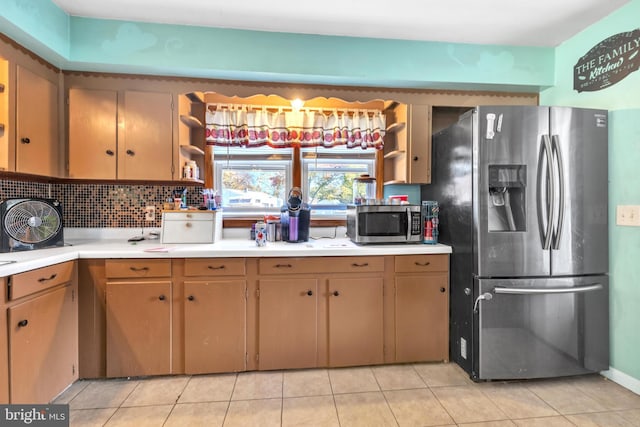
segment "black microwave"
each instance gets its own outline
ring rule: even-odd
[[[422,225],[421,206],[417,205],[348,205],[347,210],[347,235],[355,244],[378,244],[401,243],[422,243]]]

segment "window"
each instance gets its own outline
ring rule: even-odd
[[[216,188],[222,196],[222,205],[225,210],[225,215],[250,216],[279,212],[281,207],[285,202],[287,193],[291,185],[291,149],[274,149],[267,146],[248,150],[240,148],[214,147],[214,169]]]
[[[253,216],[269,213],[278,213],[286,201],[288,192],[292,185],[292,149],[276,149],[267,146],[248,150],[240,148],[215,147],[214,152],[215,159],[214,166],[216,188],[222,195],[222,205],[225,210],[225,215],[236,216]],[[375,151],[336,147],[328,149],[317,147],[301,150],[302,158],[302,189],[305,200],[311,207],[313,216],[326,218],[343,217],[346,213],[346,204],[352,202],[353,178],[366,173],[373,175],[375,160]]]

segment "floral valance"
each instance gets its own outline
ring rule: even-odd
[[[323,146],[329,148],[335,146],[345,146],[349,148],[369,148],[382,149],[385,130],[385,118],[381,111],[343,110],[311,111],[270,111],[266,108],[259,109],[242,107],[234,108],[222,107],[215,104],[208,104],[206,116],[206,145],[238,147],[258,147],[267,145],[274,148],[307,147]]]

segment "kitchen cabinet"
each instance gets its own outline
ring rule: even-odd
[[[105,303],[106,307],[106,377],[115,377],[153,375],[164,375],[172,373],[171,354],[171,320],[172,298],[171,260],[105,260],[105,269],[107,278]]]
[[[71,88],[69,92],[69,160],[68,173],[70,178],[99,179],[165,180],[172,180],[173,156],[173,134],[172,97],[170,93],[153,92],[102,90]]]
[[[316,367],[318,362],[318,279],[312,278],[280,278],[278,279],[260,279],[259,285],[259,365],[261,370],[292,368],[296,369]]]
[[[448,255],[407,255],[395,257],[395,284],[395,361],[399,363],[412,362],[439,361],[448,360],[449,346],[449,298]]]
[[[431,145],[430,122],[430,106],[425,105],[391,102],[386,105],[384,110],[386,119],[387,127],[384,139],[384,184],[420,184],[431,183]]]
[[[209,259],[184,259],[184,288],[181,299],[184,312],[183,336],[184,342],[184,371],[188,374],[195,374],[225,372],[236,372],[245,370],[246,354],[246,297],[245,258],[231,258]]]
[[[384,257],[312,257],[308,258],[267,258],[258,260],[258,270],[260,277],[258,284],[258,339],[259,369],[304,368],[320,366],[347,366],[383,363],[383,285]]]
[[[76,268],[74,262],[67,262],[14,275],[8,279],[7,305],[5,330],[8,341],[9,381],[10,403],[46,404],[78,378],[78,315]]]
[[[58,92],[58,88],[56,84],[18,64],[16,74],[16,133],[15,166],[16,172],[49,176],[55,177],[59,175],[59,159]]]
[[[328,280],[329,316],[329,326],[328,330],[329,346],[329,367],[345,366],[380,364],[383,360],[383,277],[371,277],[363,278],[351,277],[349,278],[332,278]]]

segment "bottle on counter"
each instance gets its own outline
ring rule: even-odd
[[[267,231],[265,222],[262,221],[258,221],[255,225],[255,237],[256,245],[260,247],[266,246],[266,241],[267,243],[266,237]]]

